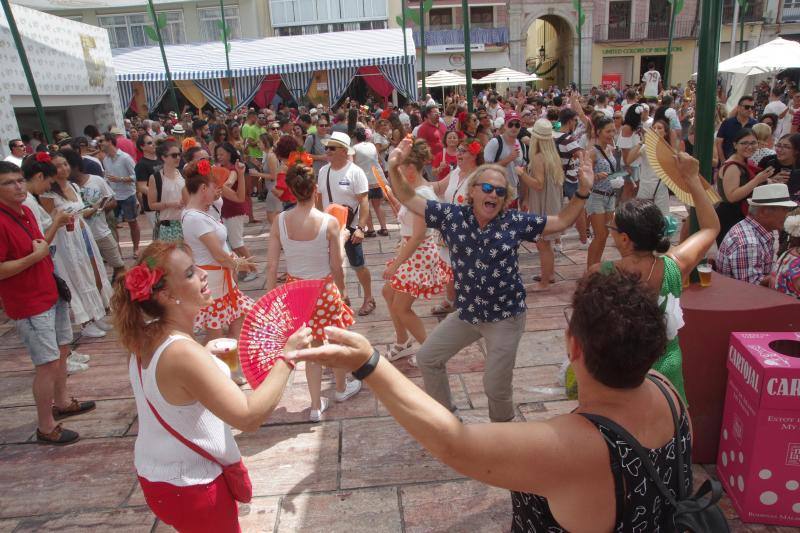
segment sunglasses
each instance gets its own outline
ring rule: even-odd
[[[327,127],[330,125],[327,123],[317,123],[317,126],[320,127]]]
[[[168,156],[166,157],[174,158],[176,159],[180,157],[180,153],[170,153],[166,155]]]
[[[482,192],[486,194],[490,194],[494,191],[498,197],[505,197],[508,191],[506,187],[499,186],[495,186],[489,183],[477,183],[474,185],[480,187]]]
[[[13,148],[25,148],[25,145],[23,144],[16,144],[11,147]]]
[[[741,107],[746,110],[750,110],[754,108],[754,105],[742,105]]]
[[[142,144],[146,145],[152,145],[155,143],[152,141],[147,141]]]
[[[325,149],[326,151],[331,152],[335,151],[339,148],[338,147],[332,146],[328,145],[330,146],[326,146]]]
[[[270,130],[273,131],[277,131],[281,128],[277,127],[270,127]]]
[[[511,121],[513,122],[509,122],[507,126],[511,128],[519,128],[521,127],[521,123],[518,121]]]

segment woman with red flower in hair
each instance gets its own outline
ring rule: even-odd
[[[240,531],[237,502],[249,502],[252,491],[250,481],[231,428],[254,432],[269,417],[281,398],[293,366],[279,356],[266,379],[247,396],[231,382],[229,367],[192,338],[196,317],[213,302],[209,273],[194,264],[199,259],[180,243],[157,241],[143,251],[138,264],[116,280],[112,302],[115,327],[121,343],[130,353],[129,376],[137,407],[138,432],[134,450],[134,463],[145,500],[152,511],[161,521],[183,533],[217,532],[236,533]],[[194,170],[186,173],[187,183],[194,190],[195,210],[200,196],[213,196],[213,186]],[[311,333],[309,328],[302,328],[289,338],[283,353],[307,346]]]
[[[432,185],[434,191],[442,202],[460,205],[467,204],[469,177],[478,166],[484,164],[483,147],[479,141],[474,138],[468,137],[461,140],[456,151],[457,163],[456,168],[449,172],[446,177]],[[452,313],[456,309],[454,305],[455,294],[454,283],[452,279],[447,284],[444,302],[433,307],[431,313],[440,315]],[[438,242],[440,258],[450,267],[450,256],[449,251],[441,237]]]
[[[437,245],[437,233],[433,230],[428,230],[424,218],[401,206],[398,216],[402,240],[395,259],[388,263],[383,275],[386,281],[382,293],[387,303],[396,333],[396,341],[390,348],[386,356],[389,362],[412,355],[416,350],[414,339],[421,345],[426,339],[425,326],[412,307],[418,297],[428,298],[444,290],[451,277],[451,272],[439,255]],[[431,160],[431,151],[426,141],[419,139],[413,143],[410,153],[399,166],[399,171],[403,173],[418,195],[429,200],[438,200],[433,188],[422,176],[422,170]]]
[[[283,204],[284,209],[288,209],[296,204],[297,200],[292,193],[286,182],[287,171],[289,167],[289,162],[290,156],[293,160],[297,158],[291,154],[296,154],[299,146],[296,140],[292,136],[286,135],[280,137],[275,145],[274,152],[279,162],[279,167],[275,186],[273,190],[275,195]]]
[[[228,234],[226,226],[207,212],[215,199],[218,187],[212,176],[211,167],[208,161],[189,162],[184,168],[184,173],[189,199],[182,215],[182,224],[184,240],[193,252],[195,263],[207,273],[209,289],[214,300],[201,310],[196,318],[195,328],[207,331],[207,340],[218,338],[227,330],[227,337],[238,338],[246,312],[252,308],[253,300],[243,294],[237,286],[236,280],[238,272],[252,272],[257,267],[248,258],[240,257],[233,253],[227,241]]]
[[[446,132],[444,140],[444,150],[435,156],[432,163],[432,167],[436,174],[438,180],[442,180],[457,166],[458,158],[457,150],[460,143],[459,133],[453,130]]]

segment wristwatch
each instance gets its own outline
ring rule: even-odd
[[[371,374],[375,369],[380,360],[380,354],[377,349],[374,349],[373,353],[369,359],[359,368],[352,372],[353,377],[358,380],[363,380]]]

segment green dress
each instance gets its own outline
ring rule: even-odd
[[[664,263],[664,275],[659,295],[659,306],[666,317],[668,338],[664,354],[655,362],[652,368],[667,377],[679,393],[682,399],[686,402],[682,365],[682,356],[677,331],[683,324],[682,313],[679,300],[682,290],[682,279],[680,269],[675,261],[671,257],[661,256]],[[574,380],[574,375],[569,368],[566,378],[567,391],[568,397],[577,397],[577,385]],[[606,261],[601,264],[600,273],[607,275],[615,271],[614,262]]]

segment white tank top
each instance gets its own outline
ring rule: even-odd
[[[323,279],[330,275],[330,259],[327,235],[328,223],[332,217],[326,213],[317,235],[314,239],[305,241],[293,240],[289,238],[285,223],[286,210],[278,216],[280,232],[280,238],[286,261],[287,273],[294,277],[302,279]]]
[[[184,406],[178,406],[168,403],[161,394],[156,383],[156,369],[162,353],[174,341],[188,338],[181,335],[171,335],[156,349],[147,368],[143,368],[140,382],[136,357],[132,355],[129,364],[129,375],[137,407],[139,429],[135,443],[134,460],[138,475],[152,482],[165,482],[178,486],[185,486],[209,483],[221,474],[221,466],[202,457],[170,434],[154,416],[147,402],[148,399],[164,421],[185,438],[197,445],[226,465],[238,462],[241,456],[229,426],[198,402]],[[221,371],[229,378],[231,372],[224,363],[209,353]]]
[[[463,205],[467,203],[468,193],[468,176],[462,178],[460,174],[460,170],[458,167],[451,171],[449,178],[448,185],[441,199],[445,203],[449,203],[459,205]]]

